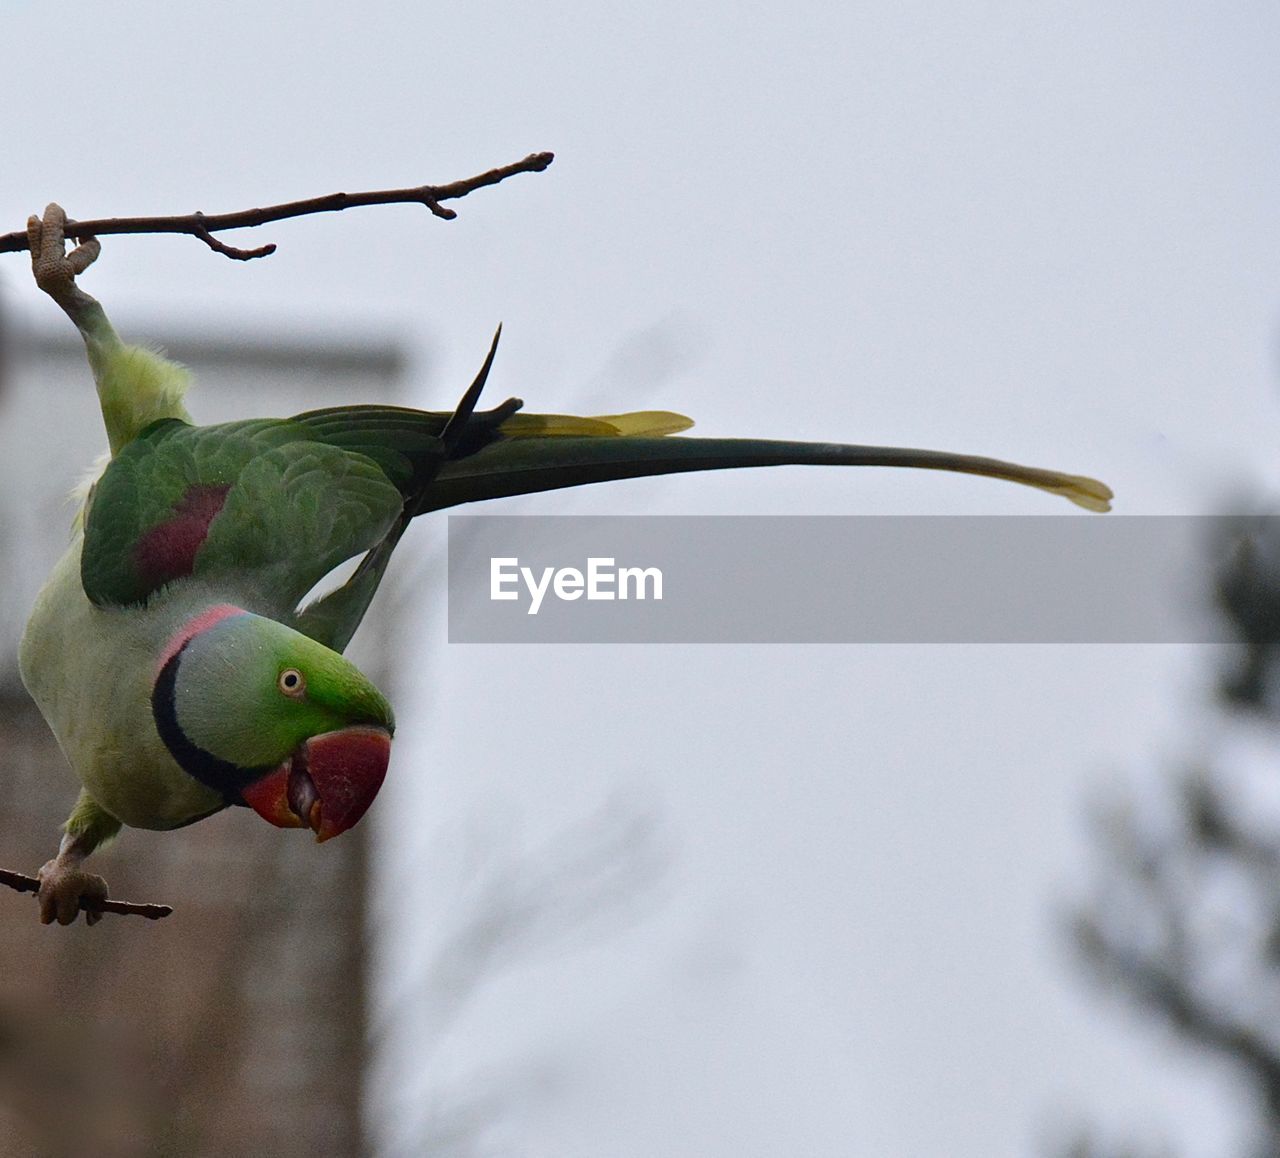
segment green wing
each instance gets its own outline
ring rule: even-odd
[[[380,460],[314,438],[304,423],[264,420],[196,428],[176,420],[165,420],[150,427],[117,454],[91,493],[86,510],[81,575],[86,594],[96,605],[117,606],[142,603],[165,585],[191,577],[227,587],[228,598],[238,592],[288,623],[299,600],[335,565],[378,544],[402,512],[404,497],[394,479],[412,480],[411,465],[388,450]]]

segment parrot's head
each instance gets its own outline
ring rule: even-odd
[[[311,827],[320,842],[348,830],[365,813],[381,786],[388,765],[394,721],[389,702],[358,669],[338,653],[280,623],[226,604],[204,612],[180,628],[161,654],[152,695],[152,708],[158,732],[180,767],[233,802],[246,804],[277,827]]]

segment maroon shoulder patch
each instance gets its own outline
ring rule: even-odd
[[[230,484],[196,484],[189,488],[167,519],[151,528],[139,538],[133,552],[133,560],[141,579],[150,585],[158,586],[193,573],[196,556],[207,536],[210,524],[221,510],[230,489]]]

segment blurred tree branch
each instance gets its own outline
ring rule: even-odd
[[[1111,983],[1186,1039],[1235,1063],[1258,1094],[1258,1121],[1251,1152],[1258,1158],[1280,1158],[1280,815],[1258,807],[1231,772],[1232,761],[1184,763],[1158,792],[1126,802],[1111,801],[1093,810],[1093,844],[1100,862],[1092,901],[1078,906],[1068,922],[1075,946],[1095,975]],[[1274,518],[1225,521],[1222,538],[1211,544],[1217,602],[1239,642],[1233,667],[1220,677],[1221,702],[1231,727],[1246,728],[1252,720],[1266,725],[1269,741],[1280,718],[1280,651],[1275,644],[1280,617],[1280,535]],[[1102,1155],[1103,1149],[1084,1139],[1082,1153]]]
[[[461,198],[476,190],[500,182],[516,174],[544,171],[555,159],[551,152],[540,152],[472,177],[442,185],[429,185],[356,193],[339,192],[303,200],[214,215],[195,212],[187,215],[110,218],[66,222],[65,237],[77,239],[115,234],[168,233],[192,235],[223,256],[244,261],[271,255],[277,248],[273,243],[249,250],[230,246],[213,237],[215,232],[256,226],[290,218],[365,206],[409,203],[422,205],[440,219],[451,220],[458,214],[440,203]],[[25,251],[28,247],[25,230],[0,235],[0,253]]]
[[[376,1052],[388,1032],[412,1010],[417,1044],[413,1062],[426,1083],[385,1118],[395,1127],[382,1141],[387,1154],[429,1154],[443,1158],[465,1158],[489,1152],[482,1142],[517,1105],[536,1100],[554,1065],[543,1055],[489,1062],[456,1083],[438,1061],[437,1050],[467,1012],[501,976],[547,952],[577,948],[640,919],[660,897],[675,853],[658,807],[624,793],[535,845],[519,848],[511,833],[475,832],[465,841],[465,850],[452,849],[448,860],[466,864],[464,877],[441,888],[449,903],[428,922],[434,932],[427,957],[412,983],[392,996],[371,1037]]]

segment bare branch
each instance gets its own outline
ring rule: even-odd
[[[65,237],[77,239],[115,234],[161,233],[187,234],[198,238],[215,251],[236,260],[248,260],[273,254],[277,246],[270,244],[253,249],[237,249],[213,238],[212,233],[233,229],[254,227],[280,220],[324,212],[335,212],[362,206],[411,203],[424,205],[433,215],[446,220],[456,218],[456,212],[440,203],[448,200],[459,199],[476,190],[500,182],[516,174],[543,171],[554,161],[553,153],[541,152],[470,178],[444,184],[355,193],[339,192],[314,198],[264,207],[213,215],[196,212],[189,215],[113,218],[66,222]],[[0,253],[25,251],[28,247],[25,230],[0,235]]]
[[[81,897],[79,907],[84,912],[105,912],[123,915],[137,915],[153,920],[166,917],[173,912],[172,907],[167,905],[110,900],[96,901],[86,897]],[[0,869],[0,884],[22,892],[37,893],[40,887],[38,879],[10,870]]]

